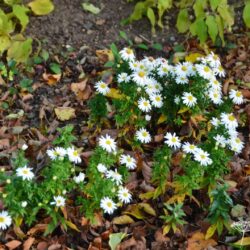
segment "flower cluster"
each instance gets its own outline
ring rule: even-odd
[[[117,197],[120,203],[124,203],[125,204],[130,202],[132,198],[132,196],[127,188],[122,186],[123,182],[123,178],[122,174],[119,173],[117,168],[111,169],[110,170],[110,166],[106,166],[106,165],[102,163],[98,163],[97,168],[98,172],[103,175],[102,176],[102,177],[110,180],[114,183],[115,189],[117,193]],[[117,153],[117,144],[113,138],[107,134],[108,135],[102,136],[99,139],[99,146],[109,154],[113,154],[116,155]],[[106,213],[112,214],[117,207],[117,204],[109,197],[106,196],[102,198],[100,202],[100,206],[104,211]],[[125,165],[125,166],[128,170],[132,170],[136,168],[136,161],[133,157],[128,154],[121,154],[119,157],[119,162],[121,165]]]

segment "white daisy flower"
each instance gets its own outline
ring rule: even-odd
[[[218,67],[213,69],[214,74],[220,77],[225,77],[226,74],[222,66],[221,65],[219,66]]]
[[[109,170],[105,173],[107,178],[108,178],[115,182],[117,186],[118,185],[122,184],[122,175],[117,172],[117,169],[114,170],[116,171],[110,170]]]
[[[230,137],[237,137],[238,135],[238,130],[237,132],[236,128],[229,128],[231,129],[227,129],[229,130],[227,131]]]
[[[177,84],[188,84],[189,80],[187,77],[183,76],[177,76],[175,80]]]
[[[76,164],[79,163],[81,163],[81,159],[79,155],[79,152],[75,149],[73,148],[75,147],[70,147],[72,148],[68,148],[67,151],[68,156],[70,161]]]
[[[155,94],[158,93],[162,90],[162,86],[155,80],[151,78],[148,78],[148,80],[146,84],[146,93],[150,96],[151,94]]]
[[[222,101],[222,96],[220,92],[216,90],[212,90],[214,89],[210,90],[208,94],[209,96],[209,97],[214,104],[220,104],[224,101]]]
[[[118,83],[122,83],[123,82],[128,83],[129,82],[131,77],[126,73],[124,72],[122,73],[120,73],[117,77],[117,79]]]
[[[222,87],[221,83],[215,78],[214,78],[210,80],[209,83],[210,88],[214,90],[221,91]]]
[[[34,174],[31,170],[31,168],[29,168],[26,166],[22,167],[17,168],[16,173],[17,171],[17,176],[22,177],[23,180],[32,180],[34,178]]]
[[[151,71],[155,68],[157,64],[155,59],[152,57],[143,57],[145,58],[141,61],[149,71]]]
[[[148,79],[147,72],[144,70],[139,70],[137,71],[132,74],[132,78],[135,83],[139,86],[145,86],[147,81],[148,81]]]
[[[197,148],[194,154],[194,159],[199,162],[202,166],[206,166],[212,164],[212,160],[209,158],[209,154],[203,150],[198,148]]]
[[[179,96],[175,96],[174,100],[175,104],[178,104],[176,105],[180,104],[181,98]]]
[[[167,133],[164,138],[166,139],[165,143],[169,146],[175,148],[173,149],[177,149],[181,147],[181,145],[179,137],[176,136],[176,133],[170,134],[172,133],[167,132]]]
[[[194,153],[197,148],[194,144],[190,144],[189,142],[184,142],[184,144],[182,146],[183,151],[186,153]]]
[[[189,66],[184,63],[178,63],[175,67],[175,71],[176,75],[180,77],[184,77],[184,78],[188,76],[189,72]]]
[[[149,115],[145,115],[145,119],[146,121],[150,121],[151,120],[151,116]]]
[[[105,197],[101,199],[100,207],[104,210],[105,213],[112,214],[117,207],[117,206],[109,197]]]
[[[47,153],[49,157],[53,160],[54,160],[58,159],[63,160],[63,159],[67,153],[67,152],[64,148],[60,147],[57,147],[54,149],[47,150]]]
[[[224,136],[218,135],[217,135],[213,137],[216,142],[216,145],[219,145],[224,148],[227,142],[227,140]]]
[[[149,100],[146,99],[142,97],[138,100],[138,108],[144,112],[149,112],[151,109],[152,108],[150,103]]]
[[[222,113],[221,116],[221,122],[224,126],[225,125],[226,128],[231,129],[236,129],[234,128],[238,127],[238,123],[235,117],[232,113]]]
[[[27,144],[23,144],[21,148],[24,152],[28,147],[28,145]]]
[[[140,68],[141,63],[138,61],[130,61],[129,64],[129,68],[133,71],[138,71]]]
[[[125,203],[125,204],[130,202],[132,200],[132,196],[129,191],[126,187],[120,187],[118,193],[118,195],[119,201]]]
[[[160,66],[157,70],[158,75],[161,77],[167,76],[171,71],[172,70],[172,66],[171,66],[166,63],[161,65]]]
[[[1,211],[0,214],[0,230],[4,230],[8,228],[11,225],[12,221],[12,220],[7,211]]]
[[[159,94],[154,94],[150,96],[150,100],[151,100],[153,106],[159,108],[161,108],[163,105],[163,99],[161,95]]]
[[[49,204],[54,205],[57,207],[64,207],[65,205],[65,198],[64,198],[61,196],[54,196],[54,201]]]
[[[240,92],[242,91],[237,90],[237,91],[233,89],[231,89],[229,93],[229,97],[232,99],[233,103],[239,105],[243,103],[244,102],[242,93]]]
[[[136,131],[136,139],[143,143],[148,143],[152,140],[151,136],[147,130],[143,128],[139,129],[141,130]]]
[[[228,142],[231,150],[237,153],[240,153],[244,147],[244,142],[241,141],[240,138],[236,137],[231,137]]]
[[[210,121],[211,123],[214,127],[218,127],[220,124],[220,120],[217,118],[213,117]]]
[[[120,163],[126,165],[127,168],[132,170],[136,168],[136,160],[132,157],[130,155],[126,155],[122,154],[120,157]]]
[[[97,166],[98,171],[101,173],[106,173],[107,169],[107,167],[103,164],[99,163]]]
[[[196,69],[199,75],[205,79],[210,80],[213,76],[213,72],[209,66],[201,64],[197,64],[196,67]]]
[[[22,201],[21,204],[21,205],[24,209],[28,204],[27,201]]]
[[[116,143],[113,138],[111,138],[107,133],[105,136],[101,136],[99,139],[99,146],[103,148],[105,150],[110,153],[113,152],[115,152],[117,147],[116,144]]]
[[[192,95],[192,94],[188,92],[184,92],[182,97],[183,103],[189,107],[191,107],[195,106],[195,105],[197,102],[197,98]]]
[[[78,176],[74,176],[73,180],[78,184],[84,181],[85,177],[85,174],[83,173],[79,173],[79,175]]]
[[[122,59],[126,61],[132,61],[136,58],[135,57],[133,50],[129,48],[126,48],[122,49],[119,53]]]
[[[95,87],[98,93],[100,93],[104,95],[108,94],[110,91],[110,87],[109,89],[108,84],[102,81],[99,81],[95,83]]]
[[[217,55],[212,52],[206,57],[206,59],[207,61],[212,68],[216,68],[220,66],[221,65],[220,58],[217,56],[219,55]]]

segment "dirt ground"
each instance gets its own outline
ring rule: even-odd
[[[153,42],[168,43],[169,41],[172,45],[177,42],[177,40],[181,41],[181,37],[177,37],[177,33],[174,25],[170,24],[169,21],[171,17],[167,15],[164,19],[165,29],[161,32],[157,32],[157,36],[151,34],[151,27],[146,18],[144,19],[125,26],[121,25],[121,21],[129,16],[132,12],[134,7],[134,3],[129,3],[125,0],[94,0],[89,1],[101,9],[101,12],[97,15],[84,11],[81,5],[84,1],[82,0],[54,0],[55,10],[50,14],[46,16],[32,17],[27,30],[27,35],[39,39],[48,45],[49,48],[56,49],[62,46],[70,45],[76,48],[86,45],[96,49],[103,49],[119,39],[119,31],[123,30],[128,34],[129,38],[138,43],[142,42],[146,43]]]

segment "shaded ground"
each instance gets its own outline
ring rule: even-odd
[[[90,45],[94,48],[98,49],[107,47],[118,39],[120,30],[124,30],[133,41],[136,37],[136,42],[146,42],[155,41],[164,43],[169,42],[174,43],[177,39],[176,31],[173,25],[169,25],[169,19],[172,17],[166,17],[164,21],[166,28],[161,32],[157,33],[157,37],[154,37],[151,32],[150,23],[145,19],[141,20],[129,25],[123,26],[120,24],[121,20],[127,18],[132,13],[134,5],[133,3],[128,4],[126,0],[95,0],[89,1],[102,10],[98,15],[95,15],[84,11],[81,5],[84,1],[82,0],[55,0],[55,10],[50,15],[39,17],[32,17],[26,33],[34,38],[35,37],[47,43],[49,48],[57,48],[66,44],[78,48],[84,45]]]

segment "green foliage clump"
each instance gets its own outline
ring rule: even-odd
[[[146,0],[144,1],[140,1],[136,4],[133,12],[128,19],[129,22],[135,21],[141,19],[145,15],[150,21],[154,32],[156,23],[163,29],[162,17],[164,13],[174,8],[178,8],[179,10],[176,22],[176,26],[179,32],[182,33],[190,32],[193,36],[197,36],[202,44],[207,41],[208,37],[210,37],[214,43],[220,38],[223,45],[225,44],[224,37],[224,30],[230,31],[234,23],[234,11],[233,6],[229,4],[227,0],[181,0],[177,1],[169,0]],[[243,18],[247,27],[250,27],[250,2],[246,0],[243,12]],[[194,20],[190,17],[194,15]]]
[[[0,56],[6,56],[8,60],[13,59],[17,62],[26,62],[28,58],[32,51],[32,38],[26,38],[23,34],[29,22],[29,15],[30,11],[36,15],[45,15],[49,13],[53,10],[54,6],[50,0],[35,0],[31,1],[27,4],[24,4],[22,0],[5,0],[1,1],[0,10]]]

